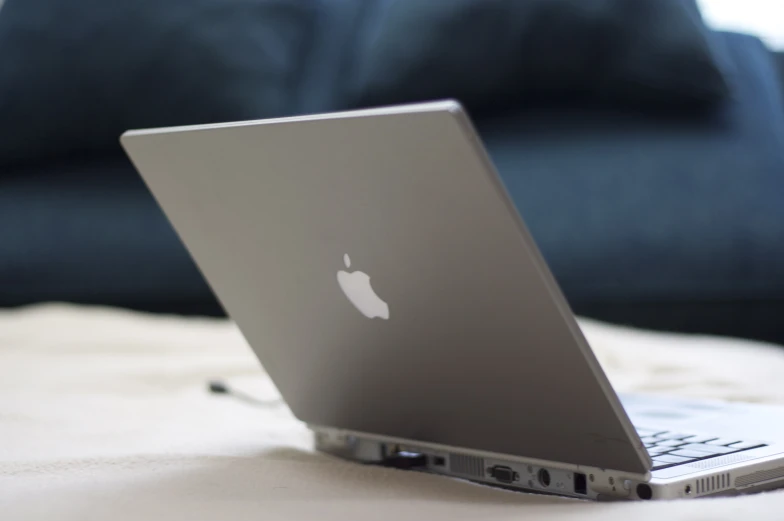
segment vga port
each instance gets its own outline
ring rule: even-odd
[[[500,483],[509,484],[519,480],[519,474],[509,467],[507,466],[497,465],[487,469],[490,476]]]

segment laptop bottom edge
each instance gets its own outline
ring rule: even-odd
[[[676,475],[672,472],[637,475],[605,469],[498,454],[340,429],[308,425],[314,433],[316,450],[351,461],[425,472],[523,492],[557,495],[582,499],[603,501],[622,500],[680,499],[739,495],[784,487],[784,455],[772,447],[761,450],[755,459],[741,465],[728,465],[707,469],[689,468]]]

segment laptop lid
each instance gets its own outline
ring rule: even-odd
[[[566,302],[458,103],[443,102],[273,120],[126,132],[120,141],[230,316],[236,322],[295,415],[309,424],[525,457],[645,474],[652,465],[617,397],[582,334]]]

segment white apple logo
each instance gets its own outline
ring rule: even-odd
[[[366,273],[359,271],[349,272],[341,270],[337,274],[337,279],[340,287],[350,302],[364,315],[369,318],[380,318],[385,320],[389,319],[389,311],[388,304],[377,295],[370,284],[370,278]],[[350,268],[351,264],[349,254],[344,254],[344,261],[346,268]]]

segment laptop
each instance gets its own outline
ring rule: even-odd
[[[236,322],[293,413],[313,430],[316,449],[358,462],[394,466],[515,489],[590,499],[638,499],[691,498],[752,492],[781,486],[784,480],[784,408],[642,396],[618,396],[597,361],[565,299],[498,176],[464,110],[456,102],[448,101],[269,120],[131,131],[120,138],[125,149],[230,317]]]

